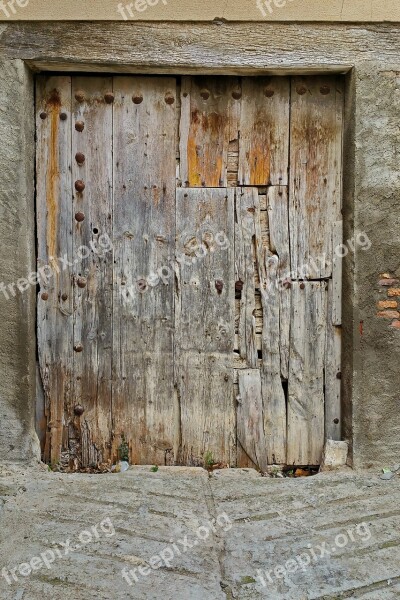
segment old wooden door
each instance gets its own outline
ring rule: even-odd
[[[325,437],[340,439],[341,266],[334,247],[342,242],[341,187],[343,89],[339,77],[257,78],[39,76],[37,82],[37,213],[39,289],[38,298],[38,348],[47,427],[41,436],[46,460],[88,466],[129,454],[131,463],[200,465],[211,462],[265,469],[268,464],[319,465]]]

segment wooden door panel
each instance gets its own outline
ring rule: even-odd
[[[38,249],[37,263],[40,287],[37,303],[39,362],[45,397],[45,412],[48,430],[45,442],[45,459],[53,464],[60,460],[65,425],[64,408],[69,402],[72,394],[73,368],[73,296],[72,277],[73,251],[73,226],[71,160],[71,78],[66,76],[38,78],[36,89],[37,100],[36,111],[37,151],[36,163],[37,181],[37,227]],[[60,117],[65,114],[67,119]]]
[[[180,407],[181,446],[179,462],[183,464],[203,464],[205,454],[211,456],[218,462],[229,464],[234,460],[235,444],[235,414],[233,398],[233,376],[232,359],[234,343],[234,191],[221,189],[178,189],[176,201],[177,235],[177,264],[176,268],[177,286],[176,295],[177,299],[175,327],[176,331],[176,382]]]
[[[118,453],[118,449],[124,437],[130,447],[130,461],[141,464],[163,464],[166,459],[173,461],[177,446],[175,420],[174,357],[174,287],[175,217],[175,134],[176,81],[172,78],[114,77],[114,256],[113,337],[113,410],[114,458]]]

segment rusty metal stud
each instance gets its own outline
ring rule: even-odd
[[[302,283],[300,283],[300,289],[303,289],[301,290],[305,289],[305,285],[302,281]]]
[[[289,279],[287,279],[283,281],[283,287],[286,289],[290,289],[292,286],[291,280]]]
[[[143,292],[147,290],[147,282],[145,279],[141,279],[137,281],[137,283],[139,291]]]
[[[265,96],[269,98],[273,97],[275,93],[274,90],[268,89],[266,89],[264,93]]]
[[[104,99],[107,104],[112,104],[114,101],[114,94],[110,92],[104,95]]]
[[[75,214],[75,218],[77,222],[83,222],[85,218],[85,216],[83,212],[78,212]]]
[[[221,295],[224,285],[224,284],[222,280],[216,280],[215,283],[215,287],[219,295],[220,293]]]
[[[87,284],[87,282],[86,278],[82,277],[79,277],[77,280],[77,284],[79,288],[85,288]]]
[[[74,346],[74,351],[78,353],[82,352],[83,350],[83,345],[79,343]]]
[[[43,292],[41,295],[42,300],[47,301],[49,297],[49,294],[47,292]]]
[[[205,100],[207,100],[210,96],[210,91],[204,88],[201,90],[200,91],[200,96]]]
[[[238,100],[242,97],[242,93],[241,90],[234,90],[232,93],[232,97],[236,100]]]
[[[82,405],[77,405],[74,407],[74,411],[75,415],[80,416],[84,413],[84,409]]]
[[[84,122],[82,121],[77,121],[75,125],[75,127],[76,131],[81,132],[84,130],[85,126]]]
[[[61,298],[64,302],[65,301],[68,299],[68,296],[65,292],[64,294],[62,294]]]
[[[169,92],[165,95],[165,102],[170,105],[174,104],[175,100],[175,98],[173,94]]]
[[[85,188],[85,183],[81,180],[77,180],[75,183],[75,187],[76,191],[81,192],[83,192]]]
[[[325,86],[321,86],[320,91],[321,94],[324,95],[328,95],[330,92],[330,87],[327,85],[323,85]]]
[[[188,95],[188,93],[186,92],[185,93],[184,91],[183,96],[185,99]]]
[[[43,120],[45,120],[47,117],[47,113],[45,112],[41,112],[40,114],[40,118]]]
[[[296,90],[299,95],[303,95],[307,92],[307,88],[303,86],[298,86],[296,89]]]
[[[63,113],[60,113],[60,120],[64,121],[68,119],[66,118],[68,118],[66,113],[65,112],[61,112]]]
[[[85,99],[85,95],[83,91],[80,90],[75,93],[75,99],[79,102],[83,102]]]
[[[84,164],[85,160],[85,155],[82,153],[77,153],[75,156],[76,162],[80,165]]]
[[[235,286],[235,291],[237,292],[241,292],[243,289],[243,283],[240,279],[239,281],[236,281]]]
[[[334,424],[339,424],[339,420],[340,419],[336,418],[333,420]]]
[[[143,99],[143,96],[141,94],[137,94],[132,97],[132,100],[134,104],[138,104],[142,103]]]
[[[342,373],[340,372],[338,372],[336,376],[337,379],[340,380],[341,380],[342,376]]]

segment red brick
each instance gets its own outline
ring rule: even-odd
[[[384,301],[379,301],[378,304],[378,308],[383,309],[389,309],[393,308],[396,309],[397,307],[397,301],[393,300],[386,300]]]
[[[381,311],[377,313],[377,316],[380,317],[391,319],[399,319],[400,317],[400,312],[392,310],[389,310],[385,311]]]
[[[394,288],[389,290],[388,291],[388,296],[391,297],[395,297],[400,296],[400,288]]]
[[[400,329],[400,320],[396,320],[391,323],[391,327],[395,328]]]
[[[379,285],[382,286],[390,287],[391,286],[396,285],[400,282],[399,281],[398,279],[383,279],[379,281]]]

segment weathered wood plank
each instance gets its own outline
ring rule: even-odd
[[[332,279],[332,304],[333,302],[331,320],[332,324],[338,326],[342,324],[342,289],[343,263],[342,250],[341,246],[343,243],[343,221],[340,220],[335,222],[333,226],[333,256]]]
[[[112,426],[111,403],[112,323],[112,290],[113,274],[112,229],[112,103],[106,103],[105,94],[112,94],[112,77],[74,77],[72,85],[72,176],[73,180],[74,284],[74,394],[67,406],[70,436],[71,455],[77,447],[81,465],[86,466],[110,459],[110,439]],[[74,408],[77,404],[85,410],[82,416],[74,415]]]
[[[292,282],[292,315],[290,343],[288,398],[287,464],[304,465],[319,465],[321,460],[324,442],[324,377],[326,329],[327,317],[327,299],[326,282]]]
[[[342,331],[341,327],[335,326],[334,319],[335,297],[335,287],[332,281],[328,282],[328,304],[325,355],[325,439],[341,440],[341,369],[341,344]]]
[[[260,371],[257,369],[240,370],[238,374],[239,392],[237,411],[237,438],[241,448],[251,460],[261,471],[265,472],[268,466],[267,453],[267,447],[264,429],[263,406]]]
[[[203,464],[205,455],[212,455],[217,462],[236,464],[235,448],[236,443],[232,356],[234,345],[234,189],[178,189],[176,208],[177,230],[177,298],[175,323],[176,331],[176,358],[177,364],[176,381],[181,413],[181,445],[179,463],[196,465]]]
[[[329,278],[332,273],[332,232],[333,224],[339,217],[341,205],[342,126],[342,118],[344,97],[342,80],[334,77],[296,77],[292,79],[291,123],[290,130],[290,195],[289,214],[291,257],[292,269],[298,278],[316,279]]]
[[[73,371],[73,326],[72,322],[73,298],[71,279],[71,265],[73,261],[71,184],[71,133],[70,126],[71,104],[71,78],[67,76],[38,78],[36,92],[37,96],[36,113],[37,148],[36,168],[37,178],[37,202],[38,270],[41,274],[37,308],[38,346],[40,370],[45,396],[45,415],[47,419],[48,434],[45,446],[45,458],[52,463],[58,463],[61,454],[64,423],[64,404],[69,401]],[[60,118],[61,112],[67,114],[67,121]],[[59,261],[60,257],[68,261]]]
[[[269,243],[270,251],[278,256],[278,273],[280,296],[280,311],[279,315],[280,327],[280,345],[281,367],[281,374],[284,379],[288,379],[289,344],[291,309],[290,310],[291,295],[289,285],[286,285],[291,276],[290,250],[289,243],[288,187],[277,186],[273,186],[268,189],[267,198],[267,203],[269,230]]]
[[[165,464],[166,460],[173,462],[179,439],[176,423],[178,409],[174,386],[174,266],[173,259],[175,248],[175,178],[176,156],[175,133],[176,80],[172,78],[134,78],[115,77],[114,82],[114,256],[115,263],[113,307],[113,394],[114,456],[124,436],[129,446],[131,462],[143,464]]]
[[[256,368],[258,358],[256,338],[256,323],[255,312],[256,308],[255,285],[255,264],[254,260],[256,253],[255,245],[262,242],[256,235],[255,218],[259,223],[260,214],[257,190],[253,188],[246,188],[241,190],[237,189],[235,195],[235,274],[236,286],[241,292],[238,326],[238,345],[234,344],[241,357],[246,360],[249,368]]]
[[[262,358],[261,378],[264,416],[264,427],[267,444],[267,456],[269,464],[286,464],[286,400],[281,378],[280,339],[280,296],[278,284],[278,257],[274,255],[269,257],[267,251],[263,251],[263,256],[265,272],[265,282],[261,287],[261,298],[263,309]],[[260,280],[263,281],[262,268]]]
[[[242,79],[242,102],[240,118],[239,163],[238,184],[259,186],[266,185],[287,185],[288,181],[289,153],[289,113],[290,79],[281,77],[263,77],[255,78],[247,77]]]
[[[238,123],[241,103],[240,99],[241,93],[239,78],[225,77],[221,78],[199,77],[194,78],[185,76],[182,80],[181,97],[182,108],[180,134],[181,180],[183,186],[194,187],[226,187],[228,183],[228,153],[231,142],[238,139]]]

